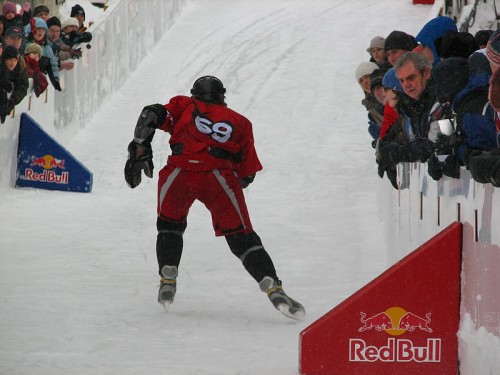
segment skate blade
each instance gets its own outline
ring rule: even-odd
[[[303,308],[298,310],[294,313],[291,312],[288,305],[284,304],[280,304],[277,309],[284,315],[287,317],[297,321],[303,321],[303,320],[305,316],[305,311]]]
[[[166,313],[167,311],[168,313],[169,308],[171,304],[171,302],[163,302],[161,303],[160,303],[164,309]]]

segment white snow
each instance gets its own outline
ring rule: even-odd
[[[299,332],[387,268],[393,259],[386,249],[382,218],[377,208],[392,187],[378,178],[366,122],[366,112],[360,103],[362,93],[353,76],[359,62],[369,59],[365,49],[374,35],[387,36],[394,28],[416,35],[428,18],[430,6],[414,6],[410,0],[353,0],[347,1],[301,0],[193,0],[173,27],[129,79],[96,116],[65,146],[94,173],[93,193],[83,194],[24,189],[3,190],[0,202],[0,374],[134,374],[157,373],[187,375],[297,375]],[[166,103],[171,96],[188,93],[194,79],[204,74],[216,75],[226,84],[228,105],[253,121],[257,150],[265,169],[245,192],[254,227],[274,261],[287,293],[305,305],[308,314],[304,322],[291,321],[278,313],[229,250],[224,239],[214,237],[209,214],[201,204],[195,204],[190,212],[176,299],[167,314],[156,301],[158,280],[155,248],[156,177],[131,191],[122,180],[126,149],[142,106],[153,103]],[[162,167],[169,152],[167,135],[157,133],[154,142],[156,172]],[[498,346],[498,339],[472,327],[461,334]],[[483,358],[494,366],[499,358]]]

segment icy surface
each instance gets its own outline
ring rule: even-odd
[[[385,249],[382,222],[389,219],[378,214],[377,203],[391,186],[378,178],[366,126],[366,113],[359,103],[363,95],[353,76],[358,63],[369,58],[365,49],[374,35],[386,36],[395,28],[415,35],[428,18],[429,6],[413,6],[411,1],[239,0],[193,1],[178,21],[109,103],[66,145],[94,174],[94,187],[91,195],[37,190],[2,190],[0,209],[0,374],[129,374],[162,373],[186,375],[297,375],[299,332],[388,267],[390,257]],[[156,301],[158,280],[155,255],[156,177],[131,191],[122,179],[127,143],[132,139],[134,124],[144,104],[165,103],[172,95],[187,94],[195,78],[207,74],[219,76],[227,88],[227,103],[253,121],[257,150],[265,169],[245,192],[254,226],[272,257],[288,294],[305,305],[308,314],[303,322],[290,321],[275,310],[221,238],[214,237],[209,214],[201,204],[193,205],[185,235],[185,248],[179,272],[177,297],[167,314]],[[161,168],[168,154],[168,136],[158,133],[154,141],[156,172]]]

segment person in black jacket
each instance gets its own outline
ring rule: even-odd
[[[470,154],[477,150],[489,150],[497,147],[496,142],[496,131],[493,108],[487,105],[489,81],[491,77],[491,71],[486,56],[482,53],[474,53],[467,59],[460,57],[453,57],[443,60],[436,64],[432,71],[432,75],[435,85],[437,98],[445,107],[449,107],[450,111],[445,111],[453,127],[447,135],[441,134],[436,144],[437,154],[429,159],[429,174],[436,180],[440,178],[443,173],[449,177],[460,178],[460,165],[468,166]]]
[[[0,119],[1,123],[4,123],[6,117],[10,112],[9,108],[9,104],[8,93],[11,93],[14,87],[14,86],[11,80],[11,73],[15,68],[18,63],[19,59],[19,53],[16,47],[12,46],[7,46],[3,52],[0,61]]]
[[[380,149],[381,164],[385,167],[397,164],[401,162],[425,162],[432,154],[434,150],[433,140],[429,139],[431,127],[437,128],[437,122],[443,115],[441,105],[437,102],[434,88],[431,79],[431,64],[423,54],[414,52],[407,52],[400,57],[394,66],[398,78],[405,93],[401,98],[400,107],[409,118],[411,126],[409,130],[409,134],[410,143],[403,145],[392,143],[386,145]]]
[[[10,74],[10,79],[14,86],[8,104],[7,113],[9,113],[13,110],[15,106],[21,102],[27,94],[27,92],[29,85],[27,67],[23,56],[19,55],[19,60],[15,68]],[[10,27],[5,34],[5,41],[4,52],[10,46],[12,46],[19,50],[22,42],[22,30],[18,27]]]

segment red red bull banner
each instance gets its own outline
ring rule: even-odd
[[[384,374],[427,375],[458,374],[458,342],[457,335],[459,323],[460,303],[461,240],[461,223],[454,223],[389,269],[300,333],[300,347],[299,370],[301,375],[365,374],[370,375]]]
[[[82,192],[90,192],[92,188],[92,173],[86,168],[72,155],[62,146],[51,137],[27,114],[23,113],[21,118],[19,134],[17,171],[16,186],[21,187],[28,187],[55,190]]]

